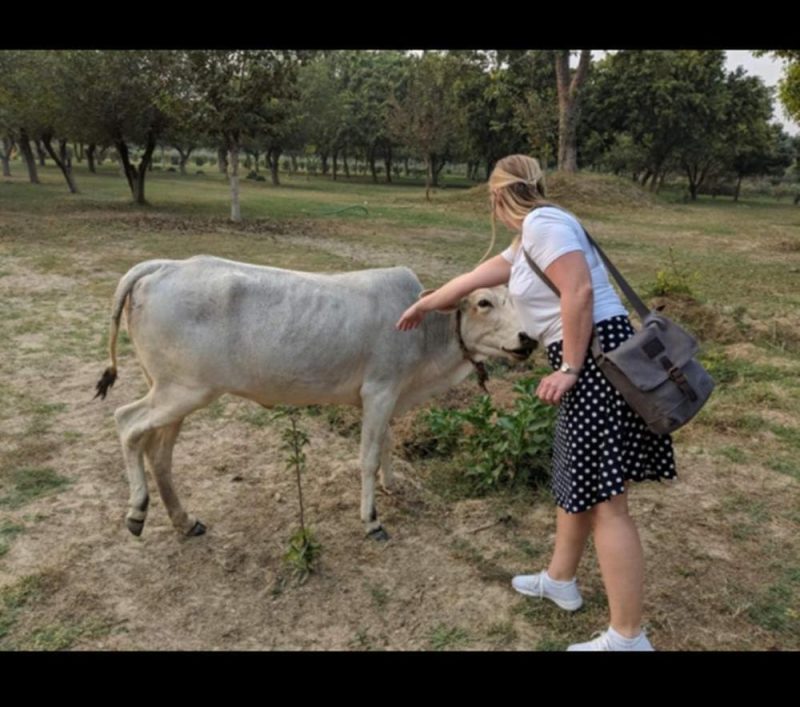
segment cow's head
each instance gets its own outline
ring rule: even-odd
[[[459,301],[458,305],[437,311],[448,313],[461,310],[461,335],[465,345],[474,358],[479,361],[491,357],[501,357],[514,361],[520,361],[526,359],[536,347],[536,341],[532,339],[524,332],[517,312],[509,295],[507,286],[503,285],[491,288],[478,288]],[[430,294],[433,290],[426,290],[420,293],[420,297]]]

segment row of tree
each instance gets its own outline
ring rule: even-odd
[[[194,148],[216,148],[231,180],[232,219],[239,220],[239,156],[243,151],[258,159],[263,155],[277,185],[280,155],[316,155],[325,175],[349,174],[348,158],[356,157],[369,164],[373,179],[391,181],[394,161],[414,157],[425,161],[428,187],[435,186],[444,164],[453,161],[466,163],[472,179],[485,178],[498,158],[517,151],[538,155],[545,164],[569,171],[582,167],[628,175],[655,190],[669,174],[685,174],[693,200],[702,186],[727,178],[739,183],[748,175],[782,174],[796,158],[800,145],[772,121],[772,94],[762,81],[740,70],[726,73],[724,51],[620,51],[592,64],[589,51],[581,51],[577,68],[569,69],[569,51],[466,51],[430,52],[366,51],[211,50],[161,51],[0,51],[0,128],[4,169],[15,146],[23,157],[32,182],[38,181],[32,145],[40,144],[61,170],[71,191],[77,191],[68,144],[83,146],[91,170],[97,150],[114,148],[135,201],[145,204],[145,177],[157,145],[177,149],[182,168]]]

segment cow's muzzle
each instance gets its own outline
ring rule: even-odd
[[[501,346],[502,350],[513,355],[519,360],[524,360],[530,356],[537,347],[537,341],[531,338],[522,331],[518,335],[520,340],[521,346],[515,349],[508,349]]]

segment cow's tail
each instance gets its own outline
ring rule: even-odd
[[[96,393],[94,398],[100,397],[104,399],[109,388],[112,387],[117,377],[116,352],[116,344],[124,303],[137,281],[143,277],[157,270],[164,265],[173,261],[165,260],[150,260],[139,264],[130,269],[120,280],[116,289],[113,300],[111,314],[111,322],[109,344],[109,352],[111,364],[104,372],[101,378],[96,385]]]

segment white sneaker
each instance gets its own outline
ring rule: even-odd
[[[512,578],[512,586],[516,591],[525,595],[541,598],[548,598],[562,608],[571,611],[576,610],[582,606],[583,600],[575,580],[565,587],[558,587],[548,582],[545,576],[546,569],[536,574],[530,575],[519,575]]]
[[[629,646],[625,646],[617,641],[610,635],[610,630],[596,632],[591,635],[598,637],[587,642],[574,644],[568,646],[567,651],[655,651],[643,631],[640,634],[635,643]]]

